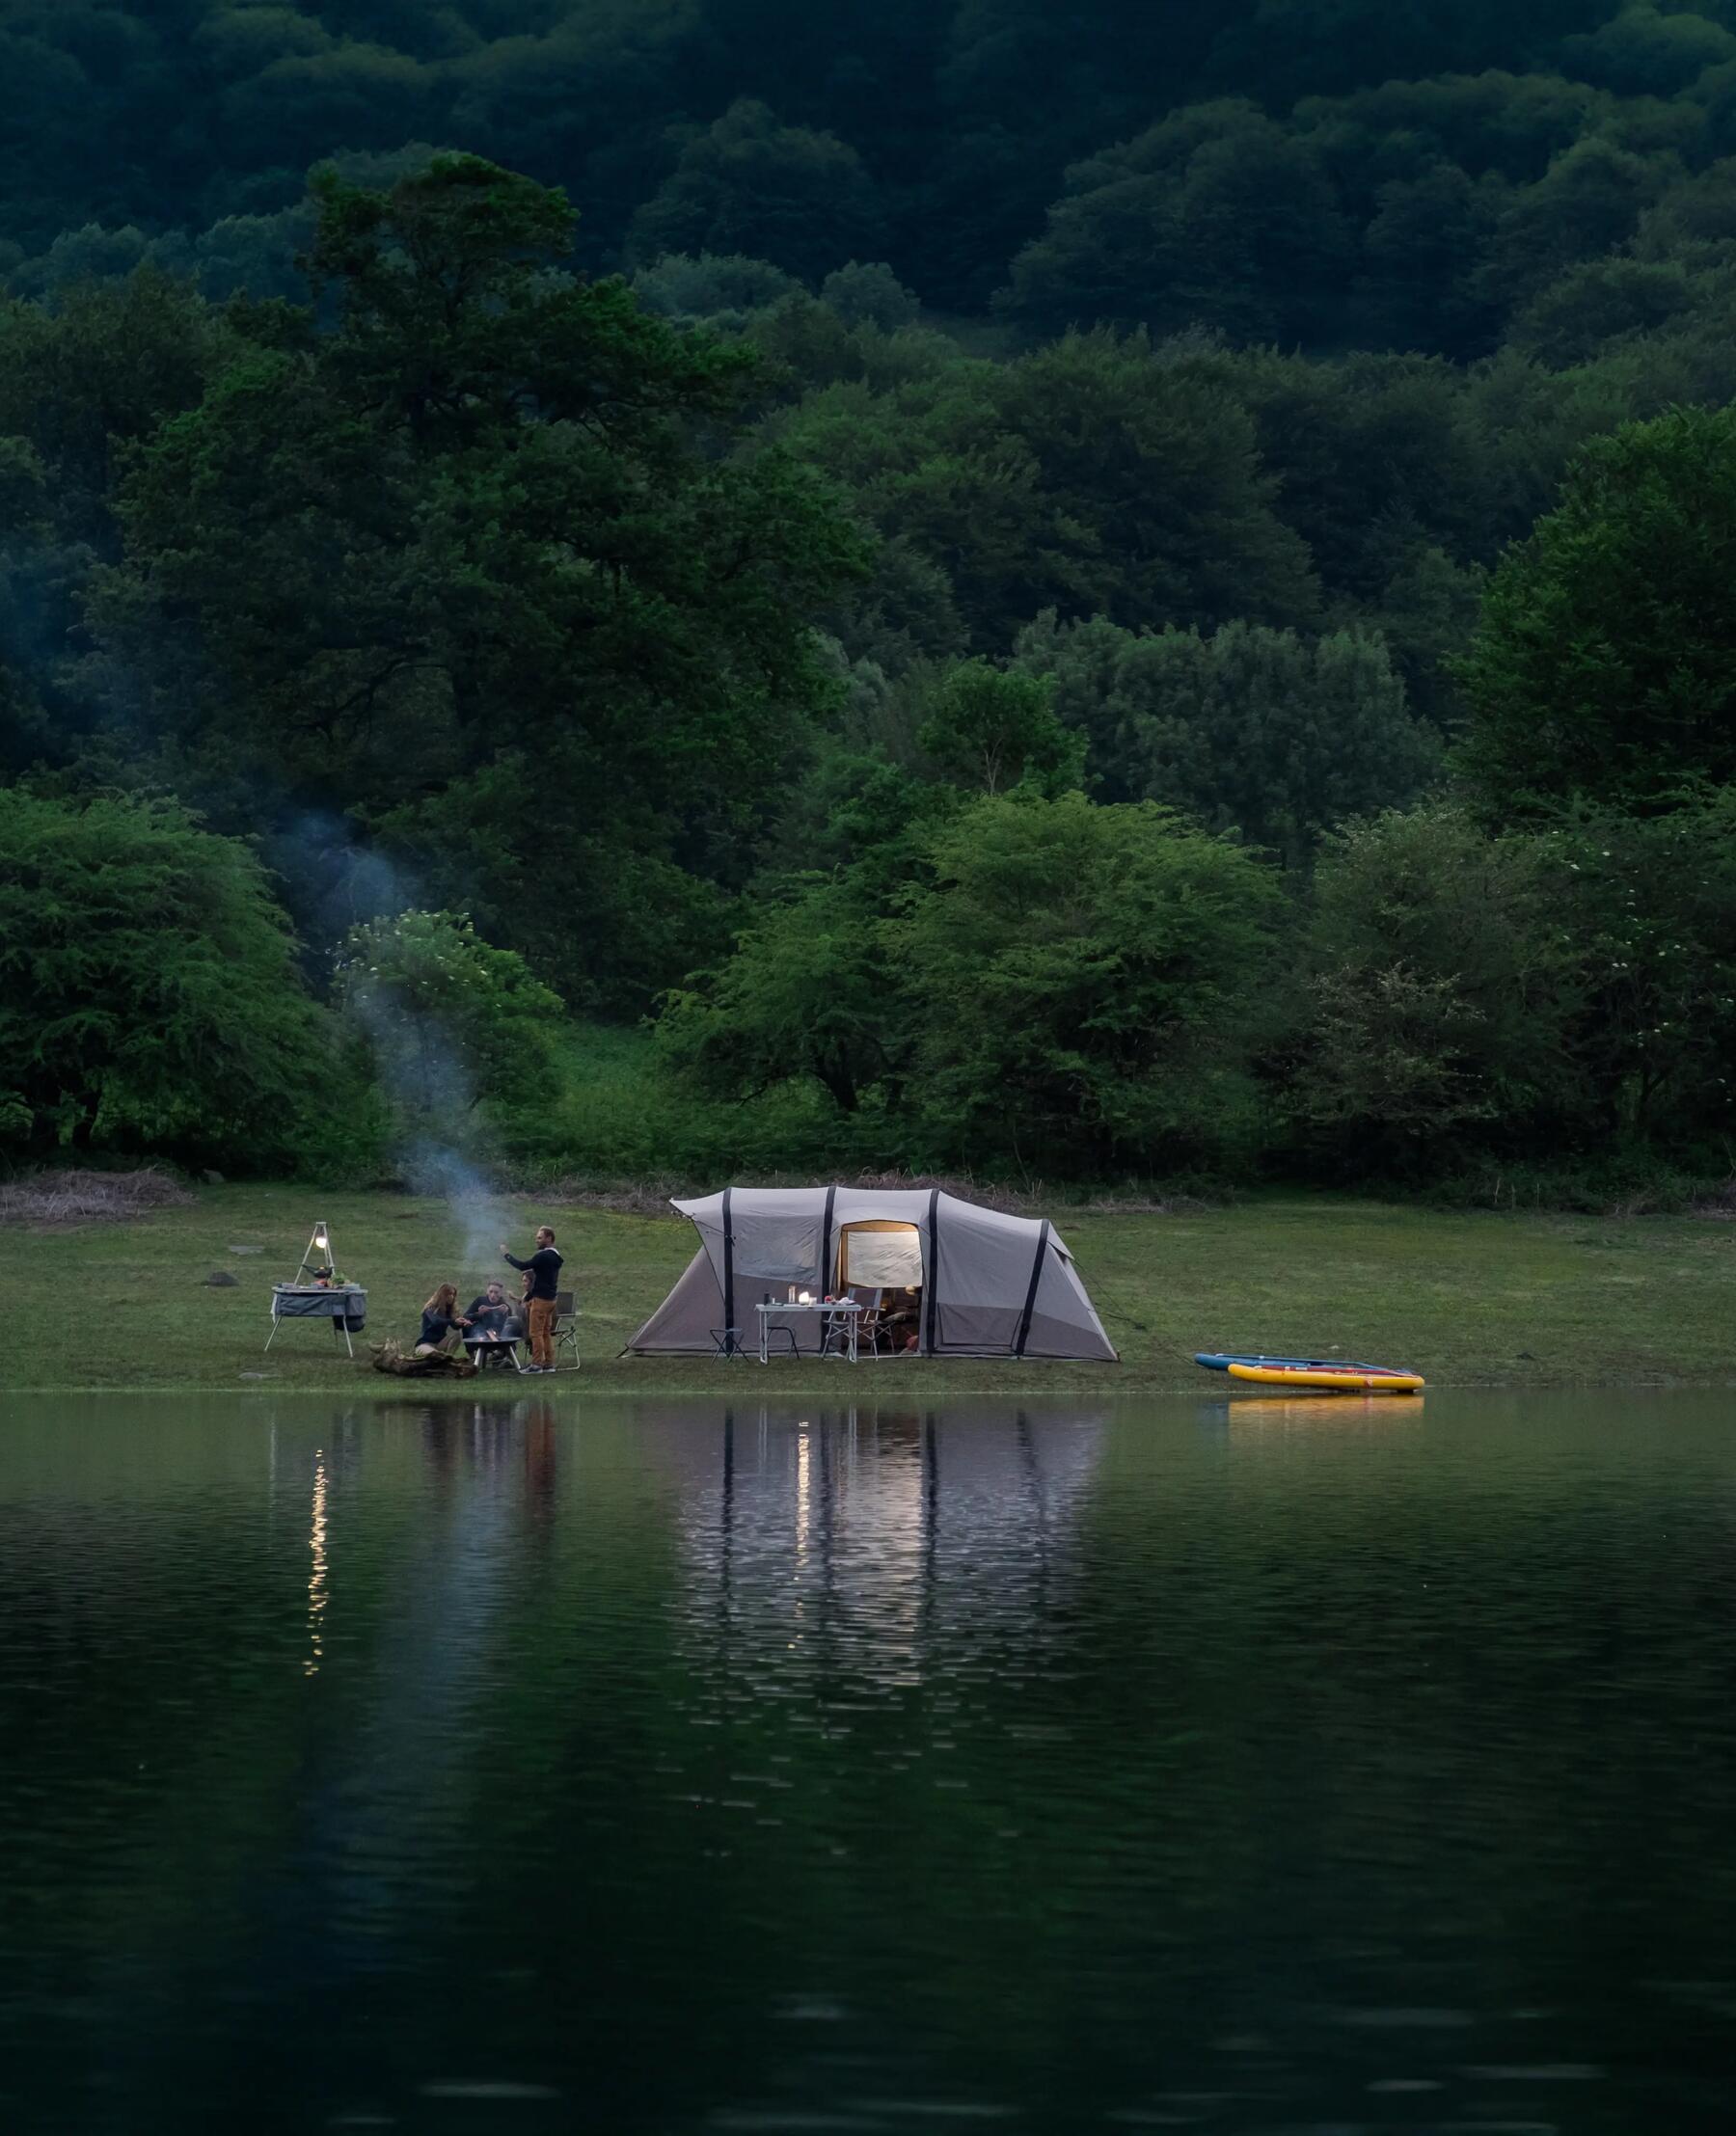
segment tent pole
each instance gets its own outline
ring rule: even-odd
[[[735,1330],[733,1235],[731,1210],[732,1187],[725,1187],[722,1194],[724,1275],[723,1293],[725,1342],[726,1353],[731,1344],[742,1347],[737,1341]]]
[[[834,1206],[837,1189],[834,1182],[827,1188],[823,1226],[823,1248],[820,1271],[820,1287],[823,1295],[833,1288],[832,1266],[832,1252]]]
[[[1022,1359],[1028,1338],[1040,1282],[1050,1234],[1050,1223],[1046,1219],[1042,1222],[1028,1287],[1017,1331],[1014,1356]]]
[[[922,1354],[932,1356],[934,1352],[937,1292],[937,1207],[940,1191],[936,1188],[930,1191],[928,1217],[930,1250],[924,1304],[925,1335]]]

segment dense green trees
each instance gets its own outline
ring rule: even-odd
[[[1505,558],[1491,581],[1479,629],[1461,671],[1474,712],[1464,760],[1495,809],[1524,813],[1581,798],[1646,811],[1674,806],[1705,786],[1736,781],[1736,612],[1730,598],[1736,556],[1736,413],[1680,411],[1591,443],[1576,462],[1560,505]]]
[[[1168,332],[1200,321],[1254,340],[1314,338],[1341,303],[1351,258],[1350,240],[1328,172],[1312,141],[1299,140],[1245,101],[1197,105],[1073,168],[1044,234],[1017,255],[1002,306],[1039,333],[1104,321]]]
[[[69,232],[94,264],[289,210],[309,164],[340,153],[438,143],[510,164],[585,203],[580,256],[594,270],[672,251],[749,251],[816,280],[852,258],[882,257],[933,306],[980,312],[1000,288],[1016,313],[1041,326],[1204,323],[1337,345],[1369,330],[1462,356],[1487,346],[1510,305],[1549,275],[1631,239],[1635,224],[1736,144],[1730,122],[1733,36],[1720,0],[1662,8],[1607,0],[1393,9],[1360,0],[1083,0],[1064,17],[1035,0],[849,0],[822,19],[785,0],[453,0],[438,7],[200,0],[130,12],[85,0],[12,0],[0,17],[0,58],[15,93],[0,161],[14,264],[40,260]]]
[[[562,925],[551,908],[586,879],[626,866],[715,847],[756,766],[777,760],[824,686],[800,616],[854,567],[858,545],[809,476],[773,452],[738,464],[718,457],[749,361],[746,352],[663,326],[621,286],[551,275],[572,221],[561,198],[474,159],[443,158],[382,194],[323,177],[310,277],[337,316],[319,336],[298,315],[268,312],[199,399],[130,457],[115,500],[125,551],[95,583],[103,686],[219,795],[240,780],[312,801],[336,791],[420,865],[424,881],[496,915],[517,898],[540,906],[520,932],[574,996],[636,984],[610,943]],[[503,764],[515,796],[508,815],[496,799]]]
[[[192,1161],[267,1168],[292,1161],[320,1139],[316,1101],[322,1089],[339,1104],[353,1095],[333,1057],[329,1021],[309,997],[296,971],[288,931],[258,860],[240,842],[209,834],[175,802],[95,795],[68,801],[17,787],[0,789],[0,1134],[14,1155],[169,1153]]]
[[[1152,804],[1095,806],[1076,794],[1052,801],[989,797],[942,827],[928,855],[934,878],[890,931],[892,957],[910,1002],[912,1061],[921,1088],[921,1132],[935,1155],[955,1163],[984,1158],[1065,1171],[1156,1170],[1233,1159],[1256,1142],[1255,1096],[1248,1071],[1281,903],[1275,881],[1246,851],[1201,833]]]
[[[412,910],[351,930],[335,959],[334,1006],[374,1057],[378,1079],[395,1113],[400,1139],[458,1142],[475,1139],[476,1107],[485,1096],[502,1105],[527,1107],[548,1104],[556,1095],[555,1038],[563,1004],[514,953],[488,945],[462,915]]]
[[[1313,639],[1238,622],[1209,636],[1172,629],[1159,634],[1126,632],[1101,616],[1062,627],[1051,609],[1020,635],[1017,647],[1021,665],[1053,678],[1057,711],[1089,740],[1089,760],[1106,799],[1150,798],[1179,808],[1217,828],[1234,829],[1296,865],[1307,860],[1320,833],[1344,819],[1416,796],[1437,767],[1437,739],[1407,708],[1403,684],[1380,636],[1345,632]]]
[[[819,1084],[842,1115],[851,1116],[902,1057],[905,1041],[902,1015],[882,936],[884,916],[868,881],[847,874],[804,879],[789,899],[770,905],[740,936],[722,968],[673,993],[663,1008],[658,1031],[665,1059],[717,1096],[752,1095],[806,1076]]]
[[[1736,1092],[1726,1074],[1736,1035],[1736,824],[1729,790],[1663,818],[1639,819],[1613,811],[1568,817],[1548,828],[1491,833],[1455,804],[1383,816],[1351,827],[1331,843],[1319,873],[1310,944],[1308,1009],[1293,1084],[1296,1116],[1337,1169],[1439,1170],[1443,1153],[1486,1151],[1511,1165],[1564,1158],[1591,1166],[1652,1149],[1687,1157],[1736,1128]]]
[[[764,1161],[944,1161],[1104,1169],[1265,1162],[1323,1176],[1658,1158],[1709,1167],[1732,1124],[1717,1064],[1729,1047],[1729,533],[1736,489],[1736,15],[1721,1],[1392,9],[1369,0],[956,0],[801,9],[792,0],[305,0],[297,8],[190,0],[154,13],[19,0],[0,10],[13,117],[0,148],[0,777],[76,814],[124,788],[173,793],[272,867],[307,981],[357,1004],[358,955],[392,968],[411,1034],[451,1023],[439,972],[492,972],[512,1003],[494,1043],[462,1041],[465,1088],[514,1136],[576,1134],[568,1017],[657,1018],[656,1073],[711,1122],[692,1146],[711,1166],[760,1118]],[[164,1147],[196,1148],[191,1113],[158,1112]]]
[[[816,279],[858,255],[872,239],[879,219],[873,185],[854,149],[827,134],[781,124],[764,104],[743,99],[685,147],[667,181],[633,219],[628,239],[635,257],[651,262],[669,253],[744,254],[764,258],[796,275]]]
[[[719,1094],[752,1093],[811,1076],[854,1123],[856,1149],[941,1163],[1032,1164],[1068,1171],[1207,1164],[1237,1158],[1256,1143],[1257,1095],[1250,1069],[1283,904],[1275,879],[1254,855],[1151,804],[1097,807],[1076,792],[1046,800],[1031,786],[936,812],[886,872],[884,847],[824,878],[808,879],[754,925],[721,971],[669,1002],[662,1028],[665,1057]]]
[[[998,670],[980,660],[956,664],[940,676],[925,696],[925,717],[916,739],[936,766],[966,787],[991,796],[1017,788],[1053,798],[1079,785],[1086,757],[1085,736],[1071,732],[1054,712],[1052,689],[1045,679],[1029,672]]]

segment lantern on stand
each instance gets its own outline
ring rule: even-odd
[[[337,1270],[329,1227],[324,1221],[316,1221],[295,1277],[273,1286],[271,1312],[272,1326],[265,1347],[268,1352],[283,1318],[327,1319],[353,1358],[351,1336],[366,1325],[366,1290],[344,1280]]]

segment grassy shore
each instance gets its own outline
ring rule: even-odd
[[[1696,1219],[1453,1214],[1343,1199],[1280,1197],[1187,1215],[1095,1213],[1062,1216],[1062,1229],[1124,1363],[1121,1366],[884,1360],[862,1367],[882,1382],[937,1384],[952,1392],[1077,1389],[1128,1392],[1199,1385],[1193,1348],[1332,1349],[1424,1370],[1432,1386],[1736,1385],[1736,1226]],[[369,1288],[368,1338],[412,1338],[422,1298],[448,1276],[466,1298],[492,1273],[493,1243],[466,1263],[462,1230],[444,1203],[375,1193],[318,1197],[289,1186],[203,1188],[195,1204],[122,1223],[13,1229],[0,1237],[0,1289],[10,1339],[0,1359],[0,1385],[15,1390],[228,1387],[354,1391],[425,1397],[429,1388],[372,1374],[361,1338],[353,1364],[324,1326],[288,1323],[264,1356],[270,1283],[292,1272],[316,1215],[329,1220],[342,1271]],[[583,1370],[543,1383],[547,1392],[715,1390],[762,1368],[699,1360],[617,1359],[622,1343],[662,1297],[693,1250],[694,1232],[682,1221],[515,1203],[515,1250],[525,1251],[534,1221],[554,1221],[582,1298]],[[767,1370],[786,1392],[834,1383],[837,1365],[789,1362]],[[235,1274],[239,1287],[206,1287],[212,1270]]]

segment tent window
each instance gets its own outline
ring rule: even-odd
[[[820,1227],[812,1217],[780,1218],[738,1210],[734,1217],[735,1271],[740,1278],[817,1281],[821,1251]]]
[[[843,1227],[839,1234],[839,1281],[841,1284],[890,1289],[919,1287],[923,1282],[921,1233],[914,1225],[876,1220]]]

